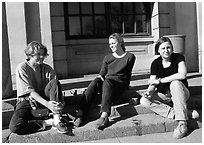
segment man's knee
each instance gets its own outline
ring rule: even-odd
[[[151,101],[148,99],[144,97],[141,97],[140,102],[141,105],[148,108],[151,104]]]

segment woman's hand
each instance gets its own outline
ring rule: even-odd
[[[97,78],[100,78],[103,82],[104,80],[104,78],[100,75],[98,75]]]
[[[47,104],[48,109],[50,109],[53,113],[60,114],[61,113],[64,106],[63,104],[55,101],[48,101],[48,106]]]
[[[161,79],[150,79],[148,83],[150,85],[159,85],[161,83]]]
[[[148,99],[152,98],[151,97],[150,93],[148,92],[150,91],[147,91],[143,93],[142,96]]]
[[[65,105],[65,102],[58,102],[58,107],[62,109],[60,110],[62,111]]]

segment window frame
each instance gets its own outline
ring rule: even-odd
[[[149,7],[150,6],[148,10],[146,10],[146,13],[142,13],[138,14],[136,13],[135,4],[133,6],[133,12],[129,14],[123,12],[123,6],[125,2],[118,2],[120,3],[121,11],[122,13],[116,14],[112,14],[111,11],[111,2],[103,2],[104,4],[104,12],[105,13],[101,14],[94,13],[94,2],[90,2],[91,4],[92,13],[90,14],[82,14],[81,11],[82,3],[85,3],[83,2],[76,2],[74,3],[79,3],[79,14],[68,14],[68,3],[70,2],[64,2],[64,16],[65,30],[65,34],[66,40],[73,39],[81,39],[100,38],[107,38],[111,33],[112,35],[113,30],[111,21],[111,17],[113,16],[117,16],[117,15],[121,17],[122,25],[122,30],[121,34],[122,34],[125,36],[131,36],[129,37],[139,36],[143,37],[144,36],[148,37],[151,36],[152,32],[151,31],[151,14],[152,10],[151,3],[149,3]],[[70,35],[69,26],[69,17],[73,17],[71,16],[75,16],[79,17],[80,21],[80,27],[81,35]],[[91,16],[92,18],[93,31],[93,35],[83,35],[83,31],[82,18],[85,16]],[[145,19],[148,24],[144,25],[149,28],[145,28],[150,32],[143,32],[135,33],[136,31],[135,25],[136,21],[136,16],[140,16],[138,15],[143,15],[147,17]],[[106,34],[98,35],[94,32],[96,31],[95,22],[95,17],[97,17],[98,16],[104,16],[106,22],[105,23]],[[124,24],[124,16],[126,16],[127,15],[135,17],[134,18],[133,24],[134,23],[133,33],[125,33]],[[139,3],[137,2],[130,2],[133,3]]]

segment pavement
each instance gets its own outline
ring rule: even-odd
[[[97,140],[82,142],[85,143],[202,143],[202,128],[194,130],[189,134],[189,135],[181,139],[175,139],[170,136],[172,136],[172,132],[158,133],[142,135],[143,136],[135,136],[119,137],[107,139]]]
[[[73,127],[72,121],[75,115],[76,105],[80,99],[81,94],[88,85],[95,77],[95,75],[90,75],[79,78],[60,80],[65,98],[66,106],[62,116],[68,120],[69,133],[64,134],[60,134],[56,132],[53,128],[49,128],[46,130],[31,134],[27,135],[18,135],[11,133],[8,128],[8,124],[13,112],[13,108],[15,104],[15,99],[13,98],[2,101],[2,142],[17,143],[59,143],[82,142],[95,142],[106,141],[110,139],[113,140],[109,142],[115,141],[124,142],[138,142],[133,138],[143,137],[147,136],[149,137],[156,138],[157,134],[161,138],[166,140],[163,142],[171,142],[168,137],[172,138],[172,133],[177,124],[175,120],[164,118],[156,114],[150,110],[141,106],[139,103],[140,93],[144,92],[147,86],[149,75],[148,73],[144,73],[140,74],[133,74],[130,85],[131,86],[129,90],[121,95],[121,99],[113,105],[111,109],[110,122],[109,126],[103,130],[98,130],[94,127],[97,119],[100,107],[100,104],[91,106],[89,114],[85,119],[82,127],[76,128]],[[203,138],[199,135],[202,133],[202,73],[197,72],[193,73],[188,73],[187,77],[188,79],[190,92],[191,96],[188,102],[188,107],[190,110],[195,109],[199,112],[200,116],[197,120],[189,120],[188,125],[189,129],[189,133],[187,136],[187,138],[195,132],[199,131],[197,138],[198,143]],[[100,102],[100,96],[98,96],[95,101],[98,103]],[[186,142],[193,142],[193,140],[187,139]],[[136,102],[130,102],[133,97]],[[152,140],[152,142],[158,142],[158,140]],[[71,93],[75,92],[75,94]]]

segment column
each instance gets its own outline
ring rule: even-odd
[[[6,2],[6,14],[7,22],[8,38],[9,50],[11,69],[12,83],[15,84],[15,72],[16,66],[20,63],[25,60],[26,57],[24,53],[24,50],[27,44],[26,39],[25,17],[24,8],[24,3],[22,2]],[[15,90],[15,87],[14,88]]]

